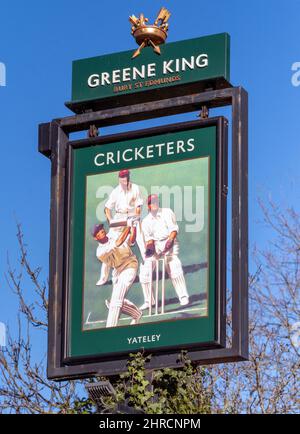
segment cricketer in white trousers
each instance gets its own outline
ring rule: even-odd
[[[147,297],[146,303],[150,303],[150,297],[152,305],[154,302],[152,287],[152,274],[155,264],[155,259],[162,257],[164,258],[166,270],[169,275],[179,300],[182,305],[188,304],[189,296],[187,291],[186,284],[181,262],[178,256],[179,252],[179,244],[176,238],[173,247],[161,257],[161,255],[164,251],[166,243],[170,234],[175,231],[178,233],[179,228],[178,227],[175,214],[170,208],[160,208],[155,216],[151,212],[142,220],[142,229],[146,243],[149,241],[153,240],[154,242],[156,254],[152,257],[146,258],[144,262],[140,267],[140,283],[144,286]]]
[[[119,185],[114,188],[105,204],[105,208],[112,210],[115,210],[114,221],[118,220],[123,221],[135,215],[137,208],[143,206],[143,199],[138,185],[130,182],[126,191]],[[143,262],[145,258],[145,248],[146,250],[145,242],[141,227],[141,223],[138,223],[136,227],[136,240]],[[108,279],[110,271],[110,267],[103,263],[101,269],[100,278],[97,283],[97,285],[103,285]],[[120,234],[123,228],[121,227],[115,227],[110,229],[110,231],[114,231],[119,234]],[[142,285],[143,290],[144,300],[146,301],[147,295]]]
[[[106,264],[109,268],[113,268],[112,277],[113,286],[111,299],[108,305],[109,309],[106,323],[106,327],[113,327],[117,326],[121,311],[131,316],[134,320],[138,320],[141,316],[141,312],[136,305],[125,298],[128,291],[135,279],[138,267],[138,262],[126,240],[120,247],[116,247],[116,236],[109,233],[107,234],[108,240],[105,244],[99,243],[96,254],[97,258],[104,264]]]

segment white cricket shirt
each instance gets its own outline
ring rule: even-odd
[[[150,213],[143,219],[142,224],[142,229],[146,243],[150,240],[159,241],[165,240],[169,237],[170,233],[174,231],[178,232],[179,229],[176,221],[176,217],[174,212],[169,208],[160,208],[155,216]]]
[[[105,205],[105,207],[111,210],[115,210],[119,214],[130,214],[134,215],[137,207],[143,205],[143,199],[138,185],[133,183],[129,183],[127,191],[125,190],[119,185],[112,191]]]

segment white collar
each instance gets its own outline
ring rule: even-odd
[[[150,211],[150,215],[152,219],[156,219],[156,218],[161,216],[162,212],[162,210],[163,209],[159,208],[156,215],[154,216]]]
[[[124,190],[122,186],[120,184],[118,185],[119,189],[119,191],[123,192],[124,193],[129,192],[132,188],[132,184],[133,186],[132,182],[129,182],[128,187],[127,185],[127,190]]]

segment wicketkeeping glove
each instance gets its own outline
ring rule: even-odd
[[[170,248],[171,250],[174,244],[174,240],[172,239],[168,239],[165,245],[164,252],[166,252],[170,250]]]
[[[155,247],[154,243],[149,243],[146,248],[145,255],[147,258],[153,256],[155,253]]]

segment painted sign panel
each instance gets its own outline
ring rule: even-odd
[[[192,126],[171,126],[167,132],[153,134],[91,147],[76,147],[70,153],[70,187],[69,264],[67,272],[67,283],[68,295],[65,360],[72,361],[82,358],[100,358],[122,354],[141,349],[156,351],[169,349],[220,345],[219,329],[220,323],[217,306],[220,297],[219,254],[220,248],[217,233],[220,229],[220,215],[225,212],[224,200],[220,210],[221,177],[225,168],[226,143],[222,149],[218,136],[217,125],[203,127],[193,121]]]
[[[167,88],[201,81],[214,80],[220,78],[229,81],[230,52],[230,36],[226,33],[214,35],[164,44],[161,48],[161,55],[156,55],[151,47],[144,48],[137,58],[132,59],[133,50],[73,61],[72,84],[72,102],[67,104],[73,104],[110,98]]]

